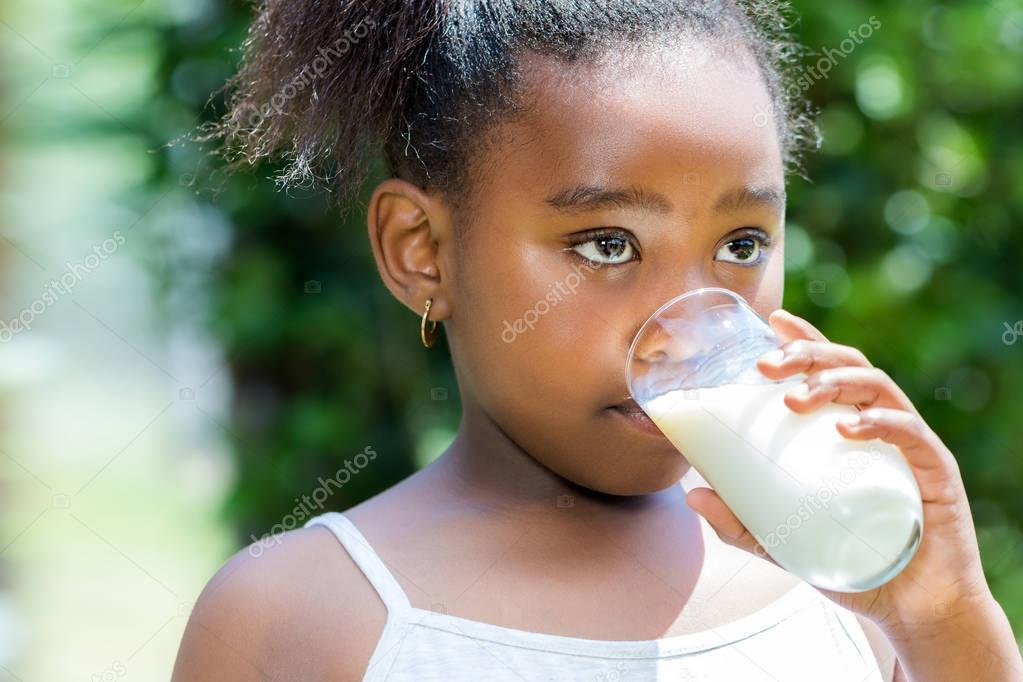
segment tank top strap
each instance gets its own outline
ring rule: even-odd
[[[366,577],[378,594],[385,605],[390,616],[405,612],[412,607],[407,595],[383,560],[370,545],[359,529],[341,512],[327,512],[308,520],[303,526],[321,525],[327,527],[334,535]]]

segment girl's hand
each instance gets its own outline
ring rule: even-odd
[[[993,600],[984,575],[970,509],[958,465],[952,453],[924,421],[905,394],[884,371],[872,366],[860,350],[830,342],[807,321],[779,308],[768,320],[784,342],[784,357],[771,359],[771,352],[757,361],[758,370],[773,381],[804,372],[808,378],[797,386],[809,388],[802,396],[795,389],[785,396],[785,404],[796,413],[808,413],[829,402],[851,405],[861,409],[859,425],[838,424],[837,429],[844,437],[856,440],[879,439],[900,447],[919,485],[923,503],[924,531],[919,548],[909,564],[893,579],[872,591],[848,593],[817,589],[834,602],[875,622],[889,637],[906,638],[936,631],[944,624],[954,624],[959,616],[977,607],[987,608]],[[774,561],[713,490],[703,487],[690,490],[686,501],[709,522],[723,541]]]

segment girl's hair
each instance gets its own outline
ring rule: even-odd
[[[763,121],[776,122],[786,170],[799,172],[800,149],[819,138],[801,89],[791,84],[803,50],[789,38],[785,0],[399,0],[263,0],[244,46],[241,70],[228,82],[228,110],[221,120],[208,125],[201,139],[214,140],[231,167],[271,159],[285,161],[277,181],[285,186],[325,185],[344,204],[358,193],[374,160],[382,153],[390,173],[422,187],[439,190],[458,208],[469,203],[477,155],[491,138],[494,125],[524,110],[520,56],[527,50],[571,64],[588,62],[631,48],[692,38],[708,38],[721,48],[743,48],[752,55],[770,96],[772,111],[761,112]]]

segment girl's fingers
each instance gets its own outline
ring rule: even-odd
[[[771,380],[778,380],[800,372],[808,374],[827,368],[852,365],[863,366],[870,366],[869,362],[859,350],[851,347],[830,343],[823,333],[806,320],[784,309],[777,309],[770,314],[768,321],[784,343],[779,350],[773,351],[758,359],[757,364],[758,370]]]
[[[961,480],[957,461],[952,453],[919,415],[896,409],[873,407],[847,419],[840,419],[835,426],[840,434],[849,439],[860,440],[878,439],[897,446],[914,470],[925,502],[955,502],[960,494],[955,488]]]
[[[758,370],[771,380],[779,380],[797,373],[812,374],[826,369],[851,366],[868,367],[872,366],[863,353],[856,348],[826,341],[813,341],[805,339],[789,341],[780,348],[769,352],[758,358],[756,363]]]
[[[777,309],[769,315],[768,321],[779,335],[786,341],[801,339],[820,341],[827,341],[826,337],[808,321],[784,309]]]
[[[829,402],[850,405],[863,409],[873,407],[890,408],[906,410],[918,415],[917,411],[901,388],[881,369],[874,367],[838,367],[823,370],[811,375],[785,395],[785,404],[796,413],[808,413]]]
[[[754,554],[771,562],[777,564],[757,541],[744,525],[727,506],[713,489],[705,487],[695,487],[687,493],[687,505],[707,520],[718,536],[725,543]]]

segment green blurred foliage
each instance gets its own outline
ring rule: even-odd
[[[1023,208],[1023,0],[943,3],[798,0],[796,32],[817,54],[806,59],[807,70],[831,52],[833,63],[828,74],[805,72],[806,94],[819,109],[824,146],[805,160],[809,182],[792,177],[786,242],[787,280],[785,307],[811,320],[832,340],[862,349],[874,364],[890,373],[958,458],[972,503],[991,585],[1020,632],[1023,625],[1023,444],[1023,339],[1009,332],[1022,317],[1023,269],[1011,247]],[[243,537],[262,534],[291,511],[298,499],[367,445],[383,454],[327,502],[333,508],[344,508],[398,481],[435,454],[458,423],[457,393],[443,343],[428,352],[418,344],[418,319],[387,294],[375,272],[360,211],[341,222],[322,196],[288,196],[275,190],[270,168],[234,178],[218,177],[198,146],[177,145],[162,149],[150,179],[154,186],[184,183],[197,189],[197,201],[227,226],[229,245],[213,268],[201,271],[215,301],[207,319],[226,352],[236,391],[230,423],[222,425],[233,442],[239,477],[225,509]],[[153,149],[222,109],[222,101],[204,109],[206,98],[233,69],[249,16],[246,4],[212,3],[193,7],[187,19],[145,26],[126,21],[115,30],[135,38],[146,55],[154,55],[154,89],[140,100],[134,125]],[[193,267],[186,258],[154,253],[153,264],[174,280]]]
[[[798,31],[818,55],[807,59],[809,66],[874,16],[880,25],[847,55],[839,57],[828,78],[816,81],[806,93],[819,109],[824,146],[806,162],[810,182],[791,182],[787,240],[796,232],[797,253],[788,253],[786,307],[811,319],[832,340],[858,348],[894,378],[957,458],[970,496],[990,584],[1018,628],[1023,622],[1023,497],[1023,420],[1023,338],[1008,332],[1023,316],[1023,272],[1011,247],[1023,214],[1023,71],[1023,2],[897,3],[799,3]]]
[[[418,342],[418,317],[399,304],[380,283],[367,239],[364,213],[354,210],[342,219],[323,194],[294,195],[276,191],[272,166],[250,175],[226,176],[203,147],[180,137],[224,110],[221,94],[206,102],[234,70],[250,15],[246,4],[205,3],[191,22],[155,28],[159,36],[157,104],[148,109],[152,148],[174,138],[176,143],[161,150],[161,166],[153,182],[182,184],[195,190],[196,200],[227,224],[229,247],[211,269],[202,259],[153,254],[152,267],[163,274],[169,291],[186,273],[205,281],[204,297],[213,297],[209,309],[201,312],[223,347],[234,390],[230,422],[221,424],[236,456],[237,481],[224,509],[242,541],[299,524],[320,509],[306,498],[368,446],[381,455],[356,476],[341,475],[344,486],[329,485],[325,508],[345,508],[408,476],[438,451],[437,444],[457,421],[458,399],[443,340],[429,354]],[[189,314],[196,302],[167,297],[176,315]]]

